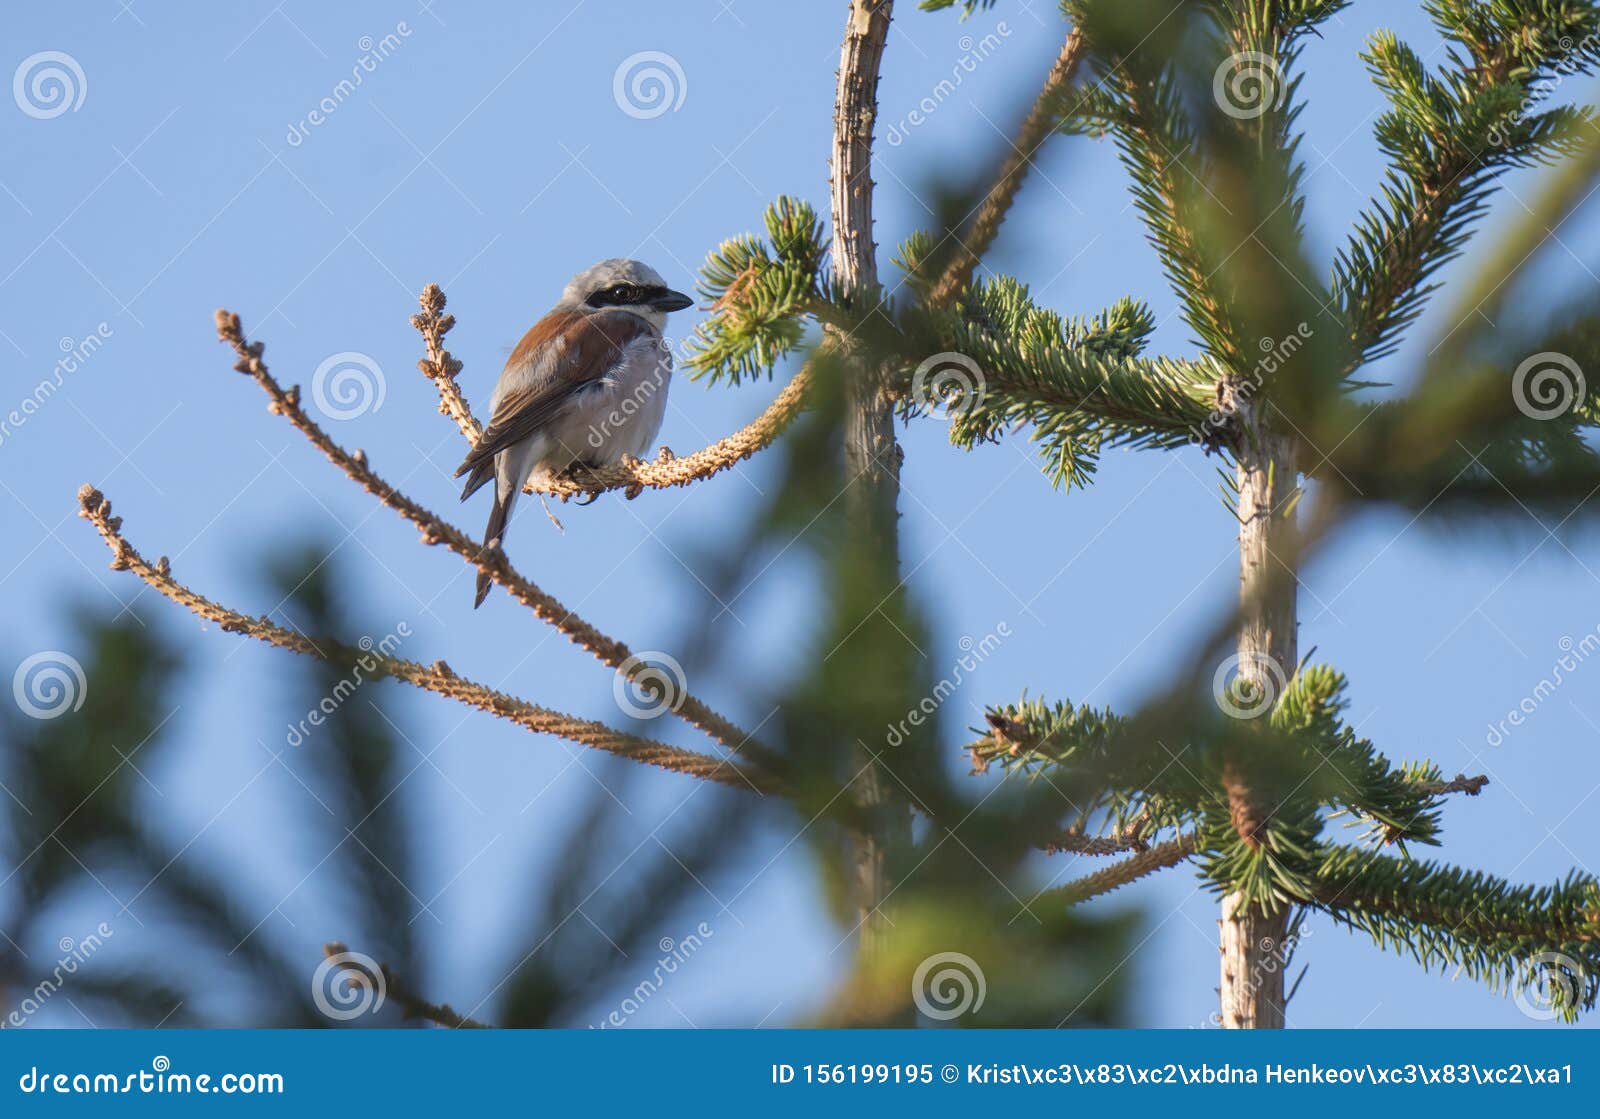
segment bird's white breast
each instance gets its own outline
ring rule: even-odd
[[[624,349],[609,373],[578,393],[558,421],[559,433],[556,441],[574,455],[572,460],[598,464],[616,463],[625,455],[648,459],[664,419],[672,368],[670,352],[658,334],[639,338]]]

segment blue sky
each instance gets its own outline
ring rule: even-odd
[[[156,774],[164,828],[197,859],[250,865],[264,920],[308,952],[338,934],[304,851],[263,854],[256,838],[304,794],[280,771],[258,778],[279,712],[250,689],[282,672],[282,655],[201,626],[106,566],[103,545],[75,515],[80,483],[103,487],[144,552],[170,555],[179,578],[250,613],[273,607],[247,572],[271,543],[316,532],[337,543],[357,614],[375,637],[409,625],[402,655],[451,665],[529,698],[615,722],[610,674],[500,596],[472,614],[470,571],[365,497],[265,408],[214,338],[213,309],[235,309],[281,379],[306,384],[332,354],[365,354],[383,402],[328,427],[421,501],[478,532],[484,508],[455,508],[459,435],[437,412],[408,317],[425,282],[446,287],[467,396],[483,402],[510,347],[579,268],[608,255],[638,256],[686,288],[709,247],[749,228],[780,192],[826,204],[826,155],[842,6],[759,3],[338,4],[29,4],[9,13],[3,70],[41,51],[66,52],[81,68],[81,105],[45,120],[0,103],[0,361],[9,410],[51,373],[63,349],[98,331],[105,344],[0,445],[0,568],[6,672],[33,652],[73,648],[68,602],[114,611],[133,600],[196,655],[175,722],[182,762]],[[1388,752],[1494,778],[1485,795],[1446,808],[1446,858],[1539,883],[1600,861],[1600,702],[1580,674],[1497,747],[1485,735],[1600,618],[1593,536],[1513,516],[1492,531],[1448,535],[1388,513],[1361,520],[1304,574],[1301,646],[1348,672],[1359,730]],[[1030,693],[1133,708],[1236,593],[1234,529],[1201,453],[1109,454],[1092,490],[1053,492],[1020,438],[964,454],[930,421],[905,432],[904,558],[914,589],[944,588],[929,654],[936,677],[1002,621],[1014,632],[941,712],[952,748],[986,704]],[[428,697],[394,695],[417,747],[432,757],[395,802],[435,836],[415,890],[440,916],[449,964],[427,987],[471,1007],[499,983],[491,934],[528,866],[559,857],[551,838],[589,780],[587,758]],[[667,649],[708,602],[691,560],[752,508],[773,474],[759,458],[705,485],[564,510],[564,537],[524,509],[510,552],[540,585],[637,649]],[[1007,1],[967,22],[901,5],[885,63],[880,120],[897,124],[988,34],[988,57],[876,164],[881,254],[929,218],[915,196],[929,175],[968,172],[995,152],[1058,48],[1064,27],[1051,4]],[[1064,138],[1050,144],[988,262],[1066,313],[1092,312],[1131,292],[1158,310],[1158,350],[1194,352],[1108,144]],[[814,872],[796,848],[752,876],[719,921],[706,977],[638,1016],[639,1025],[776,1023],[801,1019],[846,965],[840,934],[817,914]],[[1329,257],[1383,170],[1370,128],[1382,102],[1356,58],[1366,35],[1387,24],[1428,54],[1439,43],[1413,6],[1365,1],[1336,18],[1304,52],[1309,212],[1315,247]],[[1531,1026],[1510,1000],[1417,967],[1317,920],[1302,956],[1312,967],[1289,1016],[1298,1026]],[[1181,868],[1107,902],[1144,911],[1148,934],[1130,960],[1141,1024],[1202,1026],[1216,1001],[1215,901]],[[757,721],[749,687],[789,671],[813,603],[800,567],[781,561],[732,601],[732,666],[691,686],[740,721]],[[678,380],[661,441],[686,454],[749,420],[776,388],[712,388]],[[613,92],[617,68],[640,51],[670,55],[682,103],[657,115],[624,111]],[[1551,290],[1590,284],[1600,225],[1586,213],[1547,252]],[[1403,383],[1438,325],[1432,316],[1381,373]],[[307,118],[374,50],[385,55],[319,124]],[[1533,179],[1517,174],[1497,198],[1490,224],[1515,214]],[[690,792],[664,774],[649,795],[670,810]],[[995,549],[1025,519],[1042,546]],[[1040,884],[1084,871],[1061,860],[1039,865]],[[681,339],[700,313],[690,310],[669,327]]]

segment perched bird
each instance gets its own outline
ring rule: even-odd
[[[575,465],[600,466],[646,455],[661,426],[673,364],[662,334],[667,314],[693,305],[690,297],[667,287],[658,272],[637,261],[617,258],[601,261],[572,278],[555,307],[526,333],[509,357],[491,398],[491,421],[455,475],[467,475],[462,501],[494,479],[494,500],[485,533],[485,545],[503,544],[508,521],[524,484],[536,471],[551,477]],[[479,573],[474,607],[482,604],[492,583],[489,576]]]

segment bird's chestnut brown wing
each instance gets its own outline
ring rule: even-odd
[[[577,391],[609,374],[628,345],[650,332],[649,326],[637,316],[623,312],[584,314],[580,312],[553,312],[534,325],[513,350],[505,368],[528,368],[531,374],[522,385],[508,388],[498,400],[488,426],[456,473],[458,477],[492,461],[499,452],[536,434]]]

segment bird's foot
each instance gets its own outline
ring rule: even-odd
[[[636,473],[640,468],[646,465],[642,459],[630,454],[623,454],[619,460],[619,464],[628,471]],[[624,492],[625,499],[632,500],[638,496],[644,489],[643,483],[635,482],[625,487]]]

